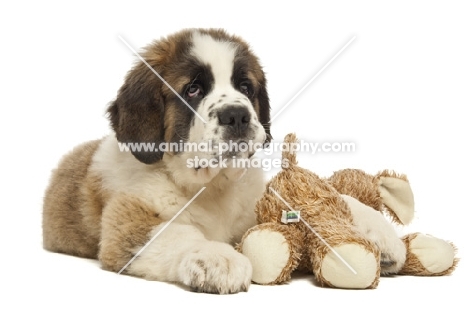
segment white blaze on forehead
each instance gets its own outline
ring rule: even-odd
[[[215,82],[216,86],[231,84],[231,79],[233,68],[235,55],[237,47],[234,43],[230,42],[216,40],[209,35],[198,33],[200,32],[195,32],[192,37],[193,43],[192,54],[199,59],[202,63],[210,66]]]

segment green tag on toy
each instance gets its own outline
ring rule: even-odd
[[[290,223],[295,223],[300,221],[300,211],[287,211],[283,210],[282,213],[282,215],[281,222],[285,224]]]

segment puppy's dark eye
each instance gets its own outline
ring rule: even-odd
[[[240,92],[241,92],[248,97],[252,95],[252,90],[251,86],[249,82],[241,82],[239,86],[239,88]]]
[[[186,96],[189,98],[194,98],[201,97],[203,96],[203,92],[202,88],[199,84],[193,83],[190,85],[189,85],[186,91]]]

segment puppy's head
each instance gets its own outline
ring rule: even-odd
[[[108,111],[111,124],[119,141],[126,143],[150,143],[157,147],[158,151],[133,149],[132,153],[141,163],[152,164],[162,159],[164,151],[157,146],[166,143],[203,143],[211,141],[215,143],[231,142],[236,143],[245,142],[264,143],[270,141],[270,109],[265,76],[257,58],[244,41],[221,30],[189,29],[155,42],[145,48],[141,55],[152,70],[144,62],[139,62],[129,71],[115,101],[110,104]],[[179,149],[171,153],[179,153],[184,151]]]

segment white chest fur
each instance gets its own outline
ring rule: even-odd
[[[177,168],[172,165],[166,165],[164,161],[151,165],[144,164],[136,160],[130,152],[121,152],[114,136],[110,136],[105,138],[94,156],[91,171],[100,176],[104,189],[114,195],[122,194],[131,195],[144,201],[146,206],[159,215],[163,220],[168,221],[182,208],[189,202],[198,191],[205,187],[203,191],[178,217],[175,221],[181,224],[185,224],[197,227],[207,239],[231,243],[237,242],[248,228],[256,224],[254,210],[256,200],[262,195],[264,189],[263,174],[262,169],[248,169],[244,176],[239,180],[229,180],[221,170],[208,184],[196,184],[190,188],[181,185],[179,181],[174,179],[174,175],[183,175],[181,171],[188,168],[181,166]],[[173,169],[181,169],[175,173]]]

